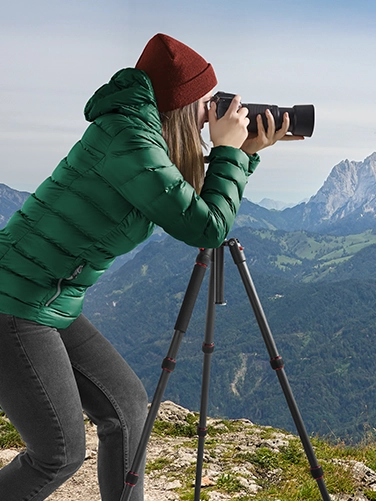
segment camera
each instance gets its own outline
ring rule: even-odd
[[[310,104],[304,105],[298,105],[288,108],[279,107],[275,105],[257,104],[241,103],[241,106],[246,108],[250,111],[247,116],[250,120],[248,127],[248,131],[257,133],[257,124],[256,119],[257,115],[261,114],[265,130],[267,130],[267,120],[265,112],[269,108],[274,118],[276,126],[276,130],[279,130],[282,126],[284,112],[289,112],[290,124],[288,131],[294,135],[298,135],[307,137],[311,137],[314,129],[315,115],[314,106]],[[211,98],[217,105],[216,113],[218,118],[221,118],[226,112],[235,94],[223,92],[218,92]]]

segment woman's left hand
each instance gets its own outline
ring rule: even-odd
[[[280,140],[286,141],[297,140],[304,140],[304,136],[299,136],[287,134],[290,123],[289,114],[286,112],[284,113],[282,127],[277,132],[276,130],[274,118],[270,110],[266,110],[265,114],[267,119],[268,126],[266,132],[264,127],[261,115],[256,116],[258,133],[252,135],[250,134],[241,147],[244,152],[251,155],[265,148],[273,145]]]

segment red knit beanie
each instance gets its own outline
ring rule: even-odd
[[[180,108],[194,102],[207,94],[218,83],[212,66],[197,53],[186,45],[167,35],[158,34],[149,40],[136,64],[136,68],[145,71],[151,80],[155,94],[159,111],[164,112]]]

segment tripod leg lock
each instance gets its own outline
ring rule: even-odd
[[[125,483],[125,484],[131,486],[129,487],[134,487],[136,484],[138,480],[139,475],[137,473],[133,472],[128,472],[126,476]]]
[[[203,438],[206,437],[207,433],[208,433],[208,429],[206,428],[197,427],[197,433],[199,438]]]
[[[176,360],[169,358],[166,357],[163,361],[162,364],[162,368],[164,371],[171,372],[175,369],[176,364]]]
[[[310,468],[312,477],[316,480],[323,478],[324,474],[322,467],[319,465],[315,467]]]
[[[273,370],[281,370],[284,366],[284,362],[282,357],[280,356],[278,356],[270,360],[270,363]]]
[[[213,353],[214,349],[214,343],[206,344],[208,343],[203,343],[202,345],[202,349],[203,353],[208,354],[209,354]]]

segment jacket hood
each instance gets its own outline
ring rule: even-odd
[[[130,107],[135,107],[139,108],[147,104],[149,114],[154,107],[159,117],[156,100],[151,82],[145,72],[132,68],[120,69],[110,80],[110,81],[99,88],[89,100],[86,105],[84,110],[84,114],[87,121],[91,122],[100,116],[109,113],[121,113],[128,114]]]

